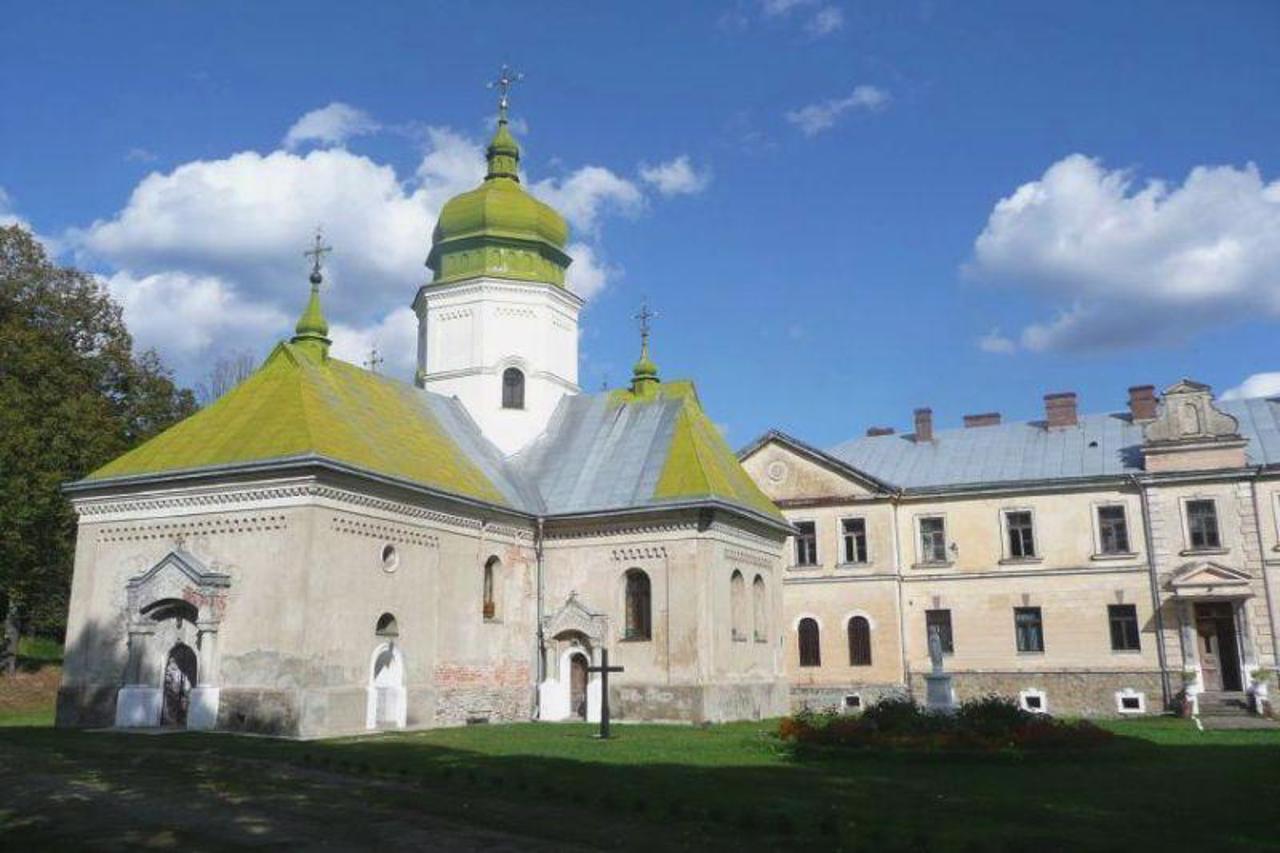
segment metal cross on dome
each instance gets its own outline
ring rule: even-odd
[[[501,68],[497,79],[486,84],[486,88],[498,90],[499,96],[499,119],[505,121],[509,104],[509,93],[512,86],[523,80],[524,74],[513,69],[504,63]]]
[[[640,311],[633,317],[638,320],[642,341],[642,346],[647,346],[651,331],[651,321],[658,318],[658,313],[650,310],[646,301],[642,301]]]
[[[320,276],[322,260],[324,255],[332,251],[332,247],[323,245],[323,238],[321,229],[317,227],[314,239],[314,246],[303,253],[304,257],[310,257],[313,261],[312,275],[313,279]]]
[[[363,364],[368,370],[374,373],[380,373],[379,368],[385,362],[375,345],[371,349],[367,361]]]

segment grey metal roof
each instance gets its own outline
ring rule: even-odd
[[[855,438],[829,449],[828,454],[871,476],[901,488],[929,488],[992,483],[1083,478],[1141,473],[1142,425],[1133,423],[1127,412],[1081,416],[1075,427],[1047,429],[1042,421],[1014,422],[991,426],[934,431],[934,441],[917,443],[909,433]],[[1241,435],[1248,440],[1247,455],[1250,465],[1280,464],[1280,399],[1257,398],[1216,402],[1217,407],[1238,419]]]
[[[654,505],[653,494],[665,460],[681,405],[680,400],[660,400],[641,406],[610,406],[607,394],[591,395],[584,394],[563,397],[543,436],[509,460],[509,464],[539,491],[550,513],[578,513]]]

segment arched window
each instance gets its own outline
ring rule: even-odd
[[[398,624],[396,619],[392,613],[385,613],[381,615],[376,624],[375,631],[375,635],[379,637],[390,638],[398,637]]]
[[[850,664],[852,666],[870,666],[872,662],[870,627],[868,620],[862,616],[854,616],[849,620],[847,628]]]
[[[649,577],[644,571],[634,568],[627,571],[625,577],[626,588],[625,597],[625,640],[651,640],[651,589]]]
[[[735,570],[732,574],[730,583],[731,589],[731,615],[732,625],[731,636],[733,641],[743,641],[747,640],[746,627],[746,594],[744,577],[740,571]]]
[[[799,666],[804,667],[817,667],[821,665],[819,629],[818,624],[814,618],[805,617],[800,620],[798,627],[799,655]]]
[[[515,367],[509,367],[502,373],[502,408],[507,409],[523,409],[525,404],[524,400],[525,394],[525,378],[523,373]]]
[[[765,582],[761,575],[756,575],[753,582],[753,616],[754,638],[757,642],[766,642],[768,633],[767,616],[767,603]]]
[[[483,595],[482,614],[484,619],[492,620],[497,618],[495,588],[497,571],[500,567],[500,559],[496,556],[491,556],[485,565],[483,572]]]

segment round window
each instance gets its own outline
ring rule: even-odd
[[[395,571],[398,565],[399,556],[396,549],[393,545],[387,544],[382,551],[382,567],[384,571],[391,572]]]

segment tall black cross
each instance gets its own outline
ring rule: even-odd
[[[586,670],[590,673],[599,673],[601,677],[601,703],[600,732],[598,736],[602,739],[608,739],[610,735],[610,718],[608,681],[610,672],[623,672],[624,668],[620,666],[609,666],[607,649],[601,649],[601,662],[599,666],[589,666]]]

